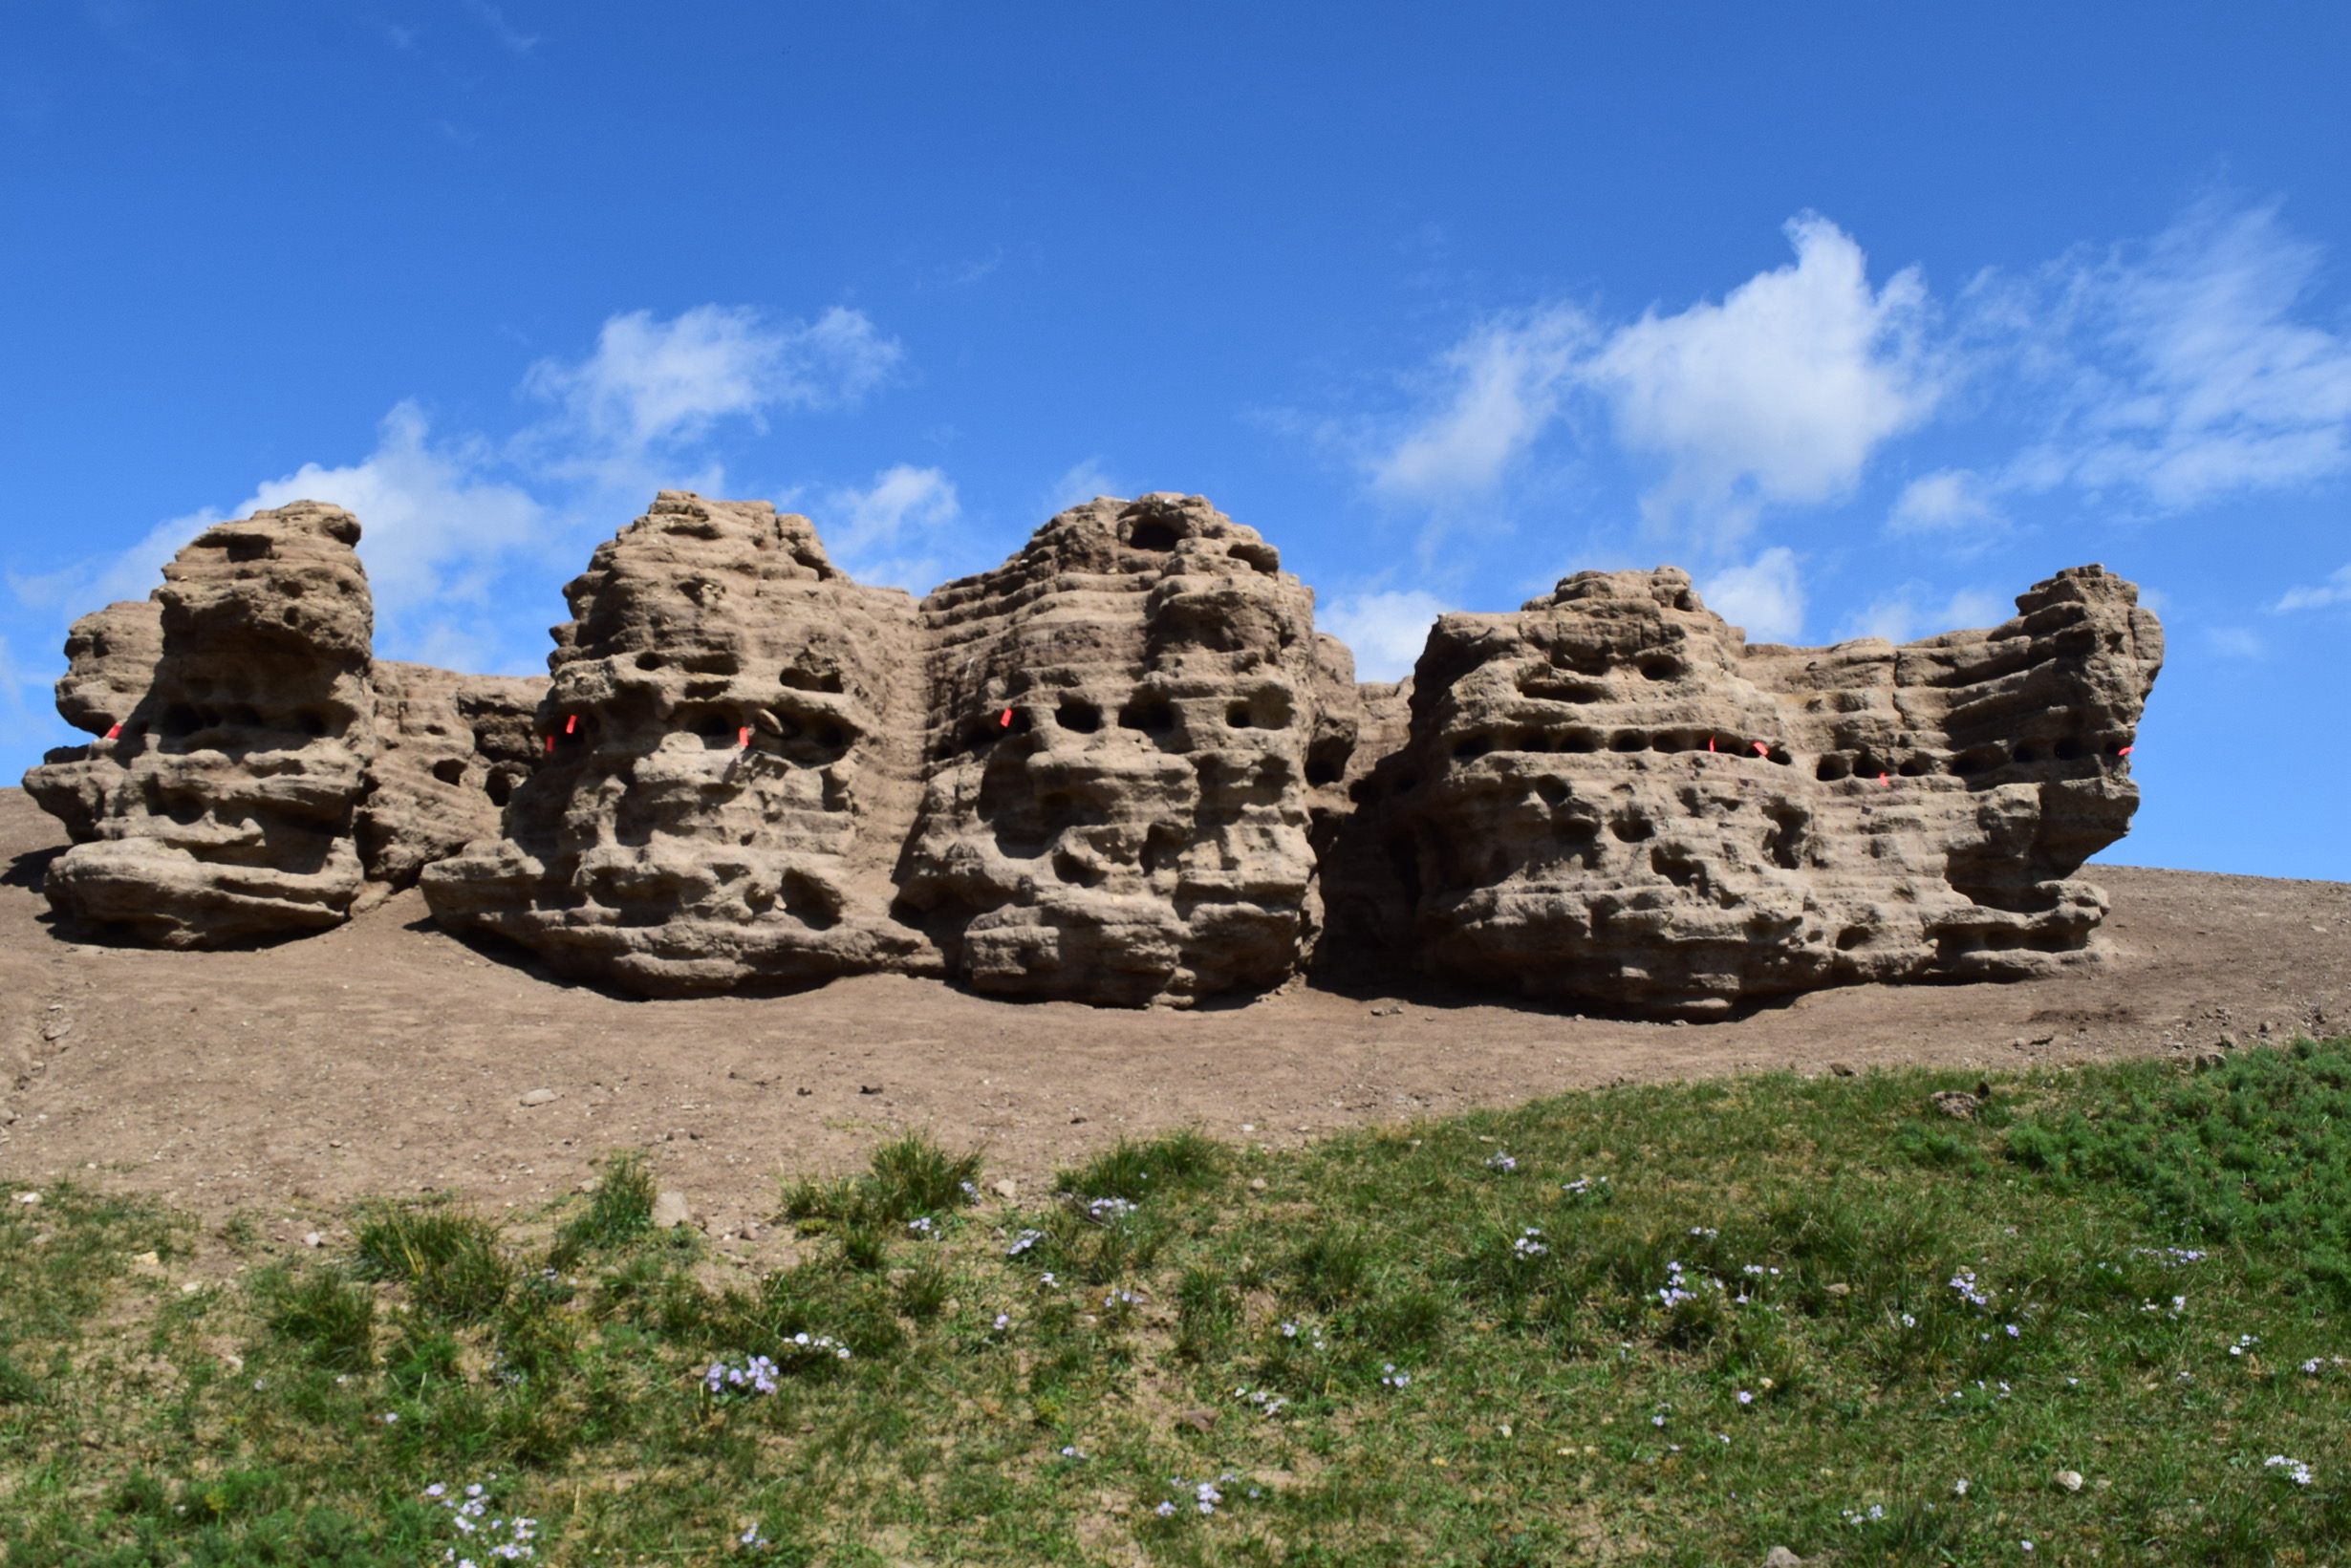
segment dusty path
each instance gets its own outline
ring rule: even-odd
[[[1033,1192],[1053,1171],[1117,1136],[1196,1124],[1219,1138],[1284,1145],[1343,1127],[1499,1104],[1614,1081],[1920,1062],[1989,1066],[2211,1047],[2217,1040],[2351,1023],[2351,885],[2118,868],[2096,872],[2114,899],[2103,966],[2057,979],[2008,986],[1865,988],[1829,992],[1735,1022],[1684,1027],[1594,1020],[1414,996],[1393,1014],[1364,999],[1303,988],[1240,1008],[1186,1014],[997,1002],[898,977],[864,977],[794,998],[637,1002],[550,981],[439,933],[413,891],[332,934],[252,954],[169,954],[68,945],[50,932],[37,877],[62,837],[19,789],[0,790],[0,1173],[26,1180],[76,1171],[87,1180],[155,1192],[211,1218],[248,1206],[291,1233],[303,1212],[359,1195],[454,1187],[488,1203],[523,1204],[578,1184],[602,1149],[652,1146],[665,1185],[689,1193],[712,1235],[744,1252],[740,1233],[773,1211],[775,1173],[850,1170],[880,1136],[911,1125],[954,1145],[985,1140],[991,1171]]]

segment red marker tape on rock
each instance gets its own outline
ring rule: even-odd
[[[117,723],[109,728],[104,739],[111,740],[119,739],[122,733],[122,724]]]
[[[739,730],[739,749],[748,749],[751,732],[748,726],[741,726]]]
[[[1758,757],[1767,756],[1768,750],[1766,743],[1758,741],[1752,743]]]
[[[1882,772],[1878,777],[1878,782],[1885,787],[1890,787],[1890,777],[1887,774]]]
[[[551,733],[546,737],[546,749],[548,753],[551,754],[555,748],[555,737]]]
[[[2125,757],[2130,755],[2135,748],[2135,745],[2125,745],[2117,752],[2118,757]]]
[[[1710,736],[1708,743],[1708,749],[1711,754],[1716,750],[1715,739]]]
[[[576,732],[577,715],[573,714],[567,717],[565,727],[565,733],[569,735]]]
[[[1014,710],[1008,706],[1003,710],[1000,722],[1002,727],[1009,728],[1013,721]]]

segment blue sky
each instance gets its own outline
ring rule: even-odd
[[[563,582],[663,484],[772,499],[809,513],[852,572],[916,589],[1000,561],[1057,506],[1097,492],[1198,491],[1278,544],[1371,675],[1400,674],[1435,611],[1509,609],[1573,569],[1677,562],[1751,634],[1811,642],[1993,623],[2035,578],[2095,559],[2146,586],[2172,649],[2134,756],[2146,804],[2116,861],[2351,879],[2341,741],[2351,727],[2351,11],[2340,6],[953,5],[622,5],[418,0],[206,6],[22,0],[0,12],[0,768],[73,740],[47,699],[72,615],[154,586],[159,564],[207,520],[310,494],[360,513],[383,654],[492,671],[540,668]]]

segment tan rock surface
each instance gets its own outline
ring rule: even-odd
[[[476,840],[495,840],[501,833],[501,809],[537,762],[536,716],[549,685],[547,678],[465,676],[425,665],[377,659],[372,667],[378,748],[367,770],[367,790],[356,819],[356,838],[371,886],[387,892],[413,885],[425,866],[452,856]]]
[[[536,770],[513,789],[500,837],[428,868],[421,881],[435,917],[449,926],[495,932],[538,953],[557,971],[642,994],[673,996],[763,985],[803,985],[876,968],[936,969],[921,935],[891,919],[891,869],[912,825],[917,793],[922,673],[915,604],[900,591],[860,587],[830,564],[808,520],[756,502],[723,502],[666,490],[565,590],[575,618],[557,630],[552,682],[538,711]]]
[[[1514,614],[1447,615],[1436,625],[1415,674],[1410,740],[1352,787],[1361,805],[1330,857],[1334,957],[1396,964],[1469,985],[1699,1018],[1796,990],[1877,980],[2020,978],[2080,957],[2106,906],[2103,892],[2072,875],[2086,857],[2124,835],[2137,800],[2126,755],[2163,653],[2160,627],[2124,581],[2089,566],[2066,570],[2017,598],[2019,616],[1992,631],[1958,632],[1900,647],[1870,638],[1820,650],[1754,645],[1702,606],[1683,571],[1579,573]]]
[[[87,839],[49,869],[45,891],[60,915],[80,927],[161,946],[215,946],[335,924],[345,917],[362,881],[350,826],[375,743],[368,672],[373,603],[354,550],[359,525],[341,508],[303,503],[209,527],[167,565],[159,593],[161,640],[150,685],[123,720],[113,718],[144,655],[140,617],[120,605],[75,624],[75,665],[59,694],[67,717],[121,723],[120,733],[34,769],[27,784],[44,804],[69,800],[88,809]]]
[[[1356,739],[1358,704],[1345,648],[1312,629],[1312,591],[1280,568],[1276,549],[1197,497],[1151,495],[1130,504],[1103,498],[1055,516],[1003,568],[938,589],[921,605],[931,673],[928,775],[918,830],[901,872],[902,903],[943,950],[953,976],[986,993],[1134,1005],[1280,985],[1295,973],[1319,928],[1312,813],[1343,805],[1337,789]]]

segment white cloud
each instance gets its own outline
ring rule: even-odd
[[[2333,572],[2320,586],[2293,589],[2286,592],[2274,607],[2275,612],[2282,612],[2351,603],[2351,564]]]
[[[501,444],[477,435],[436,440],[422,409],[405,400],[384,416],[372,452],[340,466],[313,462],[263,483],[232,509],[205,508],[162,523],[131,548],[38,578],[11,578],[20,601],[76,614],[112,599],[143,597],[159,583],[161,566],[205,527],[225,518],[308,498],[348,506],[364,526],[360,549],[376,598],[378,654],[475,669],[533,665],[535,634],[560,607],[548,589],[584,557],[582,533],[606,530],[663,486],[721,492],[723,471],[695,445],[729,417],[756,421],[767,410],[845,407],[884,381],[904,353],[859,312],[834,308],[812,322],[769,329],[749,310],[705,305],[664,322],[642,311],[608,318],[593,354],[573,363],[544,359],[527,372],[526,388],[557,407]],[[828,542],[856,571],[919,577],[932,565],[924,552],[959,512],[954,487],[938,470],[901,466],[883,471],[871,487],[833,493],[847,524],[828,530]],[[525,613],[513,608],[523,598],[547,601]]]
[[[1917,601],[1924,585],[1909,583],[1847,617],[1840,634],[1841,640],[1867,636],[1902,643],[1950,631],[1995,626],[2013,617],[2013,605],[1994,593],[1963,589],[1939,605],[1922,605]]]
[[[1847,494],[1878,446],[1927,419],[1942,394],[1941,375],[1926,345],[1927,293],[1915,269],[1905,270],[1873,290],[1862,249],[1831,222],[1806,214],[1787,224],[1795,263],[1750,278],[1722,299],[1601,332],[1583,311],[1556,305],[1481,325],[1442,355],[1437,379],[1446,390],[1438,406],[1369,460],[1372,483],[1384,492],[1442,505],[1489,491],[1570,407],[1574,393],[1594,397],[1609,410],[1620,445],[1664,469],[1642,501],[1653,526],[1726,544],[1746,532],[1762,505],[1821,503]]]
[[[1764,550],[1749,564],[1721,569],[1700,586],[1700,595],[1709,607],[1727,620],[1745,629],[1752,642],[1793,642],[1801,631],[1805,602],[1796,558],[1788,548],[1777,547]]]
[[[2056,390],[2052,430],[2013,463],[2008,481],[2016,488],[2047,489],[2065,483],[2088,489],[2134,491],[2160,512],[2183,511],[2233,494],[2299,487],[2351,471],[2351,336],[2295,319],[2319,270],[2319,249],[2287,233],[2274,205],[2241,210],[2211,199],[2193,207],[2139,254],[2120,248],[2103,258],[2070,257],[2025,285],[1993,277],[1973,291],[1980,332],[2011,352],[2020,372]]]
[[[1394,494],[1439,501],[1490,489],[1509,464],[1528,447],[1557,412],[1563,383],[1591,333],[1579,311],[1552,306],[1517,320],[1486,324],[1442,355],[1443,377],[1453,385],[1447,405],[1402,437],[1390,451],[1374,460],[1372,477],[1376,486]]]
[[[1925,475],[1908,484],[1894,502],[1887,526],[1896,534],[1965,532],[1978,536],[2004,528],[2006,520],[1992,498],[1984,477],[1967,469],[1945,469]]]
[[[1716,305],[1702,302],[1673,316],[1648,316],[1613,334],[1588,375],[1611,397],[1622,442],[1664,461],[1667,476],[1643,498],[1652,522],[1693,521],[1717,539],[1734,539],[1751,524],[1758,503],[1820,503],[1849,492],[1873,450],[1884,440],[1920,423],[1933,408],[1941,388],[1920,342],[1927,294],[1916,269],[1906,269],[1873,292],[1861,247],[1830,222],[1808,214],[1791,221],[1785,229],[1798,253],[1796,264],[1751,278]]]
[[[1125,497],[1128,493],[1111,475],[1100,458],[1089,458],[1074,464],[1046,487],[1039,505],[1043,517],[1048,518],[1062,511],[1102,496]]]
[[[719,420],[732,417],[757,420],[771,407],[814,410],[850,406],[884,383],[903,360],[903,347],[879,333],[862,312],[835,307],[811,323],[771,328],[750,308],[702,305],[664,322],[642,311],[613,316],[602,325],[595,353],[576,364],[542,359],[526,375],[526,389],[559,405],[560,415],[527,433],[519,447],[526,457],[558,469],[586,467],[613,483],[630,483],[654,451],[702,439]]]
[[[828,517],[817,520],[830,555],[860,581],[904,587],[917,595],[928,591],[938,572],[941,532],[960,515],[955,485],[940,469],[898,464],[878,474],[871,487],[834,490],[829,498]]]
[[[1427,591],[1416,591],[1367,592],[1335,597],[1328,608],[1318,612],[1317,625],[1348,644],[1355,657],[1358,680],[1393,681],[1412,674],[1435,618],[1454,608]]]

